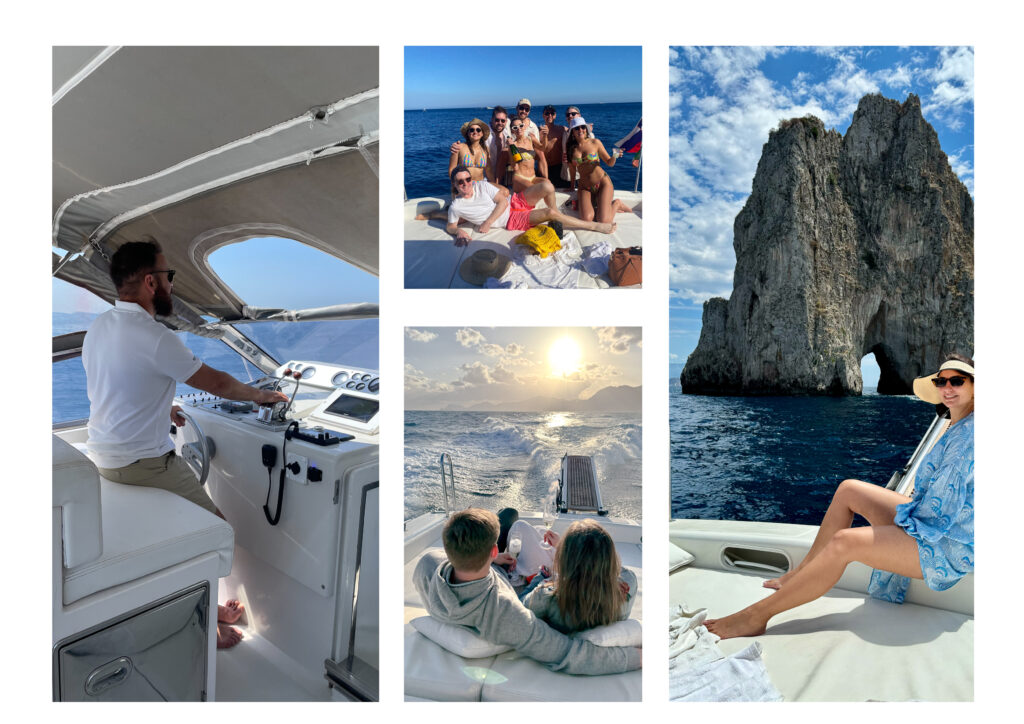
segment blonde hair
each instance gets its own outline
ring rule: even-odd
[[[491,553],[497,542],[500,527],[497,516],[492,512],[477,508],[469,508],[452,515],[445,523],[442,534],[443,545],[449,562],[459,571],[477,571],[489,563]]]
[[[626,597],[619,585],[621,562],[609,533],[593,520],[587,519],[572,523],[560,540],[555,555],[555,568],[558,574],[554,587],[559,610],[566,624],[574,630],[584,630],[618,621]]]

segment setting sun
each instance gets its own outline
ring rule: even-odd
[[[552,372],[555,376],[568,376],[579,369],[581,354],[579,346],[575,340],[567,335],[556,340],[549,349],[548,359]]]

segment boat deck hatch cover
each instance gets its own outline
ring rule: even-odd
[[[565,455],[562,461],[562,475],[559,493],[559,512],[592,512],[604,515],[608,512],[603,508],[597,479],[592,458],[588,456],[572,455]]]

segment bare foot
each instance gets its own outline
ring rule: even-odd
[[[228,601],[223,605],[218,605],[218,622],[232,624],[239,620],[245,612],[245,608],[240,601],[232,599]]]
[[[777,578],[769,579],[763,582],[763,587],[775,590],[779,590],[796,571],[790,571]]]
[[[615,231],[617,227],[617,223],[611,222],[613,223],[598,223],[596,231],[600,233],[609,234]]]
[[[242,640],[243,636],[242,632],[238,629],[231,626],[225,625],[223,626],[217,626],[217,649],[224,649],[230,648],[236,645]]]
[[[767,620],[762,620],[749,611],[749,608],[720,619],[707,619],[704,624],[708,630],[724,639],[740,637],[758,636],[766,632]]]
[[[422,214],[418,214],[414,217],[415,219],[416,220],[428,220],[430,216],[420,213]]]
[[[621,213],[630,212],[633,210],[624,203],[624,202],[618,199],[614,199],[612,204],[614,209],[615,213]]]

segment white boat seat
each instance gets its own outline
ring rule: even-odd
[[[58,507],[58,488],[62,498],[73,502],[59,502],[63,509],[65,562],[63,570],[63,601],[66,605],[90,595],[146,576],[212,552],[219,556],[218,576],[227,576],[231,571],[234,543],[234,531],[225,521],[183,498],[163,490],[118,484],[99,477],[94,465],[79,451],[54,437],[54,507]],[[98,488],[101,513],[74,501],[86,497],[85,491]],[[101,554],[89,557],[88,541],[101,540]]]
[[[62,530],[62,560],[65,568],[72,568],[96,559],[102,554],[102,532],[99,476],[92,462],[73,446],[54,435],[52,439],[52,508],[61,508]]]

